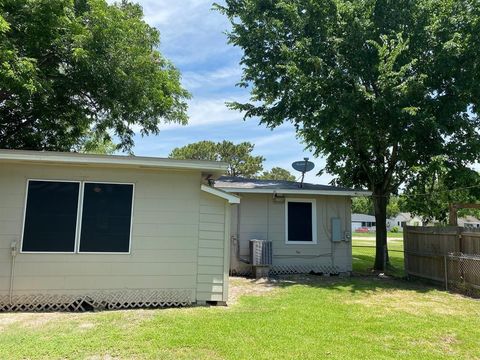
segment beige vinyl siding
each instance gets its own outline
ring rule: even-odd
[[[341,219],[342,233],[350,232],[350,214],[351,202],[350,198],[345,196],[293,195],[287,195],[287,198],[316,199],[317,231],[317,244],[286,244],[285,207],[285,201],[274,201],[272,194],[252,194],[242,193],[240,207],[240,226],[237,225],[237,205],[232,214],[232,222],[231,234],[239,238],[240,257],[249,258],[249,239],[262,239],[271,240],[273,244],[273,265],[307,265],[330,266],[338,268],[342,272],[351,271],[351,241],[331,242],[331,218],[337,217]],[[244,264],[235,259],[235,252],[232,248],[232,269],[239,268],[245,268]]]
[[[225,253],[227,244],[225,236],[229,233],[225,231],[228,220],[226,216],[230,205],[226,204],[225,200],[204,192],[201,193],[200,200],[199,244],[198,251],[198,288],[197,299],[201,301],[227,301],[227,296],[228,278],[224,275],[228,273],[228,258]]]
[[[10,244],[15,241],[19,250],[20,244],[27,179],[73,180],[134,183],[135,185],[131,247],[131,254],[63,254],[17,253],[13,295],[39,293],[80,294],[87,291],[123,289],[182,289],[190,292],[192,301],[196,300],[197,284],[197,269],[202,275],[215,277],[218,261],[208,264],[197,262],[199,239],[199,231],[202,231],[202,245],[209,245],[203,250],[210,250],[214,257],[223,252],[222,238],[211,232],[220,229],[212,227],[199,230],[200,196],[201,175],[199,171],[148,170],[138,169],[104,169],[99,167],[20,164],[1,163],[0,171],[0,295],[7,295],[9,290],[11,261]],[[212,213],[213,209],[206,216],[221,223],[224,219],[221,213]],[[218,240],[218,249],[212,242]],[[224,271],[219,271],[220,278]]]

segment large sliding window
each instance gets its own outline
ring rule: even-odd
[[[130,252],[130,240],[132,217],[133,193],[133,184],[97,183],[87,182],[28,180],[27,194],[23,236],[22,241],[22,252],[55,252],[126,253]]]
[[[286,218],[286,244],[314,244],[317,242],[316,210],[316,201],[313,199],[287,199],[285,203],[286,209],[285,208]]]
[[[22,251],[27,252],[74,252],[75,247],[80,182],[42,181],[29,181],[24,223]]]
[[[85,183],[84,190],[81,233],[79,252],[129,252],[133,186],[128,184]]]

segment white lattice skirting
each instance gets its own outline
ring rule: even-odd
[[[191,290],[185,289],[160,289],[156,290],[134,289],[126,289],[115,291],[98,291],[83,295],[38,294],[26,295],[13,295],[11,303],[8,295],[0,296],[0,311],[74,311],[78,311],[137,308],[186,306],[192,304],[191,294]]]
[[[305,274],[313,272],[315,273],[332,274],[338,274],[340,271],[338,267],[336,266],[323,265],[325,266],[317,265],[273,265],[270,269],[270,273],[273,275],[299,274]]]
[[[314,273],[330,275],[331,274],[339,274],[340,270],[337,266],[321,265],[274,265],[270,267],[269,272],[270,275],[278,275],[299,274],[303,274]],[[247,266],[235,269],[230,270],[231,275],[239,275],[244,276],[252,274],[252,270],[251,266],[245,265]]]

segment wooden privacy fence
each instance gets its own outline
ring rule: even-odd
[[[423,227],[407,226],[404,230],[405,273],[408,275],[431,280],[444,282],[446,287],[462,289],[471,288],[480,290],[480,229],[455,227]]]

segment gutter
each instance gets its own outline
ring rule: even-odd
[[[373,192],[362,190],[316,190],[298,189],[300,190],[292,189],[273,189],[251,188],[244,188],[222,187],[217,188],[229,193],[247,193],[270,194],[276,194],[283,195],[281,194],[310,195],[316,195],[339,196],[371,196]]]
[[[179,160],[164,158],[128,156],[120,155],[97,155],[62,152],[34,151],[10,150],[0,150],[0,162],[31,163],[44,163],[59,164],[82,165],[120,167],[155,168],[172,169],[199,170],[208,172],[210,171],[219,174],[225,173],[228,167],[226,163],[220,162],[193,160]]]
[[[240,197],[236,196],[224,191],[217,188],[214,188],[204,184],[201,185],[201,190],[215,196],[222,198],[226,200],[231,204],[239,204],[240,202]]]

